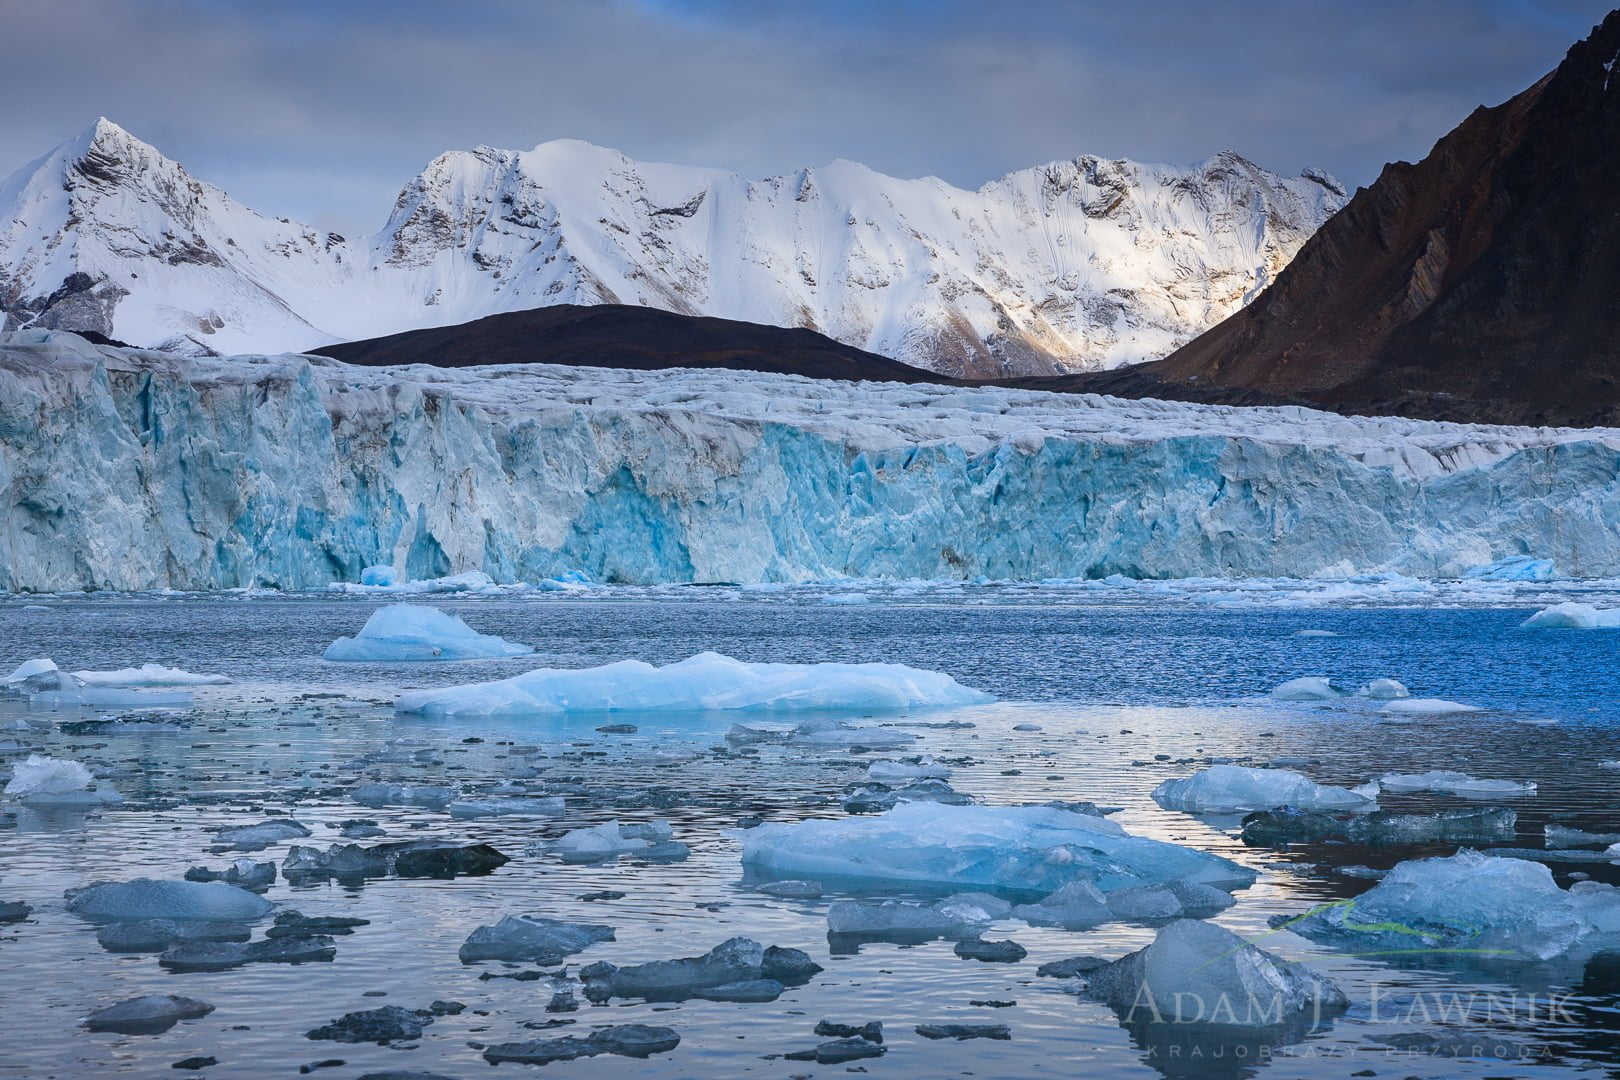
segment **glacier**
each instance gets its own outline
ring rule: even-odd
[[[479,574],[501,583],[583,578],[604,584],[892,579],[1313,578],[1386,571],[1410,587],[1531,551],[1573,578],[1620,576],[1620,431],[1477,426],[1336,416],[1295,408],[1244,409],[1015,390],[834,382],[743,372],[641,372],[528,365],[468,369],[362,368],[302,355],[202,358],[93,345],[77,335],[29,329],[0,337],[0,590],[16,591],[270,588],[300,591],[359,581],[367,568],[392,567],[403,582]]]

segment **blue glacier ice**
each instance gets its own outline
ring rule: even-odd
[[[1046,806],[978,806],[912,802],[877,815],[766,824],[738,832],[744,867],[768,876],[867,880],[876,883],[912,883],[963,888],[994,888],[1051,894],[1074,882],[1088,882],[1104,892],[1158,882],[1177,880],[1217,885],[1245,885],[1254,881],[1254,872],[1222,857],[1131,834],[1107,819]]]
[[[625,711],[648,712],[760,711],[765,712],[864,711],[954,707],[993,701],[991,696],[958,683],[947,674],[892,664],[749,664],[714,653],[703,653],[661,668],[631,659],[587,669],[537,669],[509,679],[409,692],[396,700],[396,712],[437,717],[501,717]],[[809,735],[829,734],[828,745],[843,746],[862,738],[830,723],[812,728]]]
[[[1296,772],[1285,769],[1257,768],[1220,764],[1199,771],[1188,777],[1166,780],[1153,790],[1152,798],[1165,808],[1197,813],[1224,813],[1270,809],[1286,806],[1307,810],[1364,812],[1379,809],[1375,799],[1376,785],[1369,791],[1319,784]]]
[[[373,612],[357,636],[337,638],[325,651],[324,658],[333,661],[416,661],[512,657],[533,653],[531,646],[509,642],[497,636],[477,633],[458,617],[426,605],[392,603]]]
[[[1334,416],[1295,408],[1251,410],[1027,391],[820,381],[745,372],[632,372],[533,365],[451,370],[364,368],[303,356],[197,358],[96,346],[72,334],[30,330],[0,337],[0,590],[322,588],[332,583],[381,590],[473,572],[499,583],[554,581],[575,572],[601,583],[786,582],[847,578],[936,580],[1345,576],[1372,571],[1432,580],[1531,555],[1576,578],[1620,575],[1620,435],[1613,431],[1512,428]],[[359,584],[376,567],[395,570],[395,586]]]

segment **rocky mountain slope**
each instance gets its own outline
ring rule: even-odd
[[[1393,163],[1322,229],[1254,303],[1157,364],[1082,381],[1084,389],[1217,400],[1300,400],[1339,411],[1514,423],[1615,424],[1620,419],[1620,127],[1620,11],[1574,46],[1558,69],[1500,107],[1478,109],[1417,164]]]
[[[1086,156],[1016,172],[970,192],[934,179],[896,180],[849,161],[754,182],[720,170],[636,162],[614,151],[566,139],[521,152],[487,148],[441,155],[405,186],[381,232],[355,240],[260,216],[105,119],[0,184],[0,303],[7,328],[85,329],[137,345],[204,354],[296,350],[554,304],[620,303],[821,332],[843,343],[947,374],[990,377],[1102,369],[1159,357],[1235,310],[1264,288],[1344,199],[1343,187],[1320,171],[1284,180],[1229,152],[1189,167],[1152,166]]]

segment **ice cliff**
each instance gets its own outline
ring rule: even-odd
[[[1305,576],[1385,569],[1422,577],[1451,576],[1507,556],[1536,555],[1577,576],[1620,576],[1620,431],[1482,427],[1343,417],[1295,409],[1244,410],[1020,391],[826,382],[739,372],[635,372],[553,367],[363,369],[300,355],[203,359],[94,346],[71,334],[29,330],[0,338],[0,587],[11,590],[275,587],[295,590],[360,579],[362,569],[389,564],[413,578],[481,570],[499,581],[532,581],[575,570],[604,582],[783,581],[833,577],[958,578]]]

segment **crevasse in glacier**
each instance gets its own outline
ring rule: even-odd
[[[1237,409],[1010,390],[827,382],[740,372],[639,372],[535,366],[470,369],[361,368],[300,356],[199,359],[94,346],[76,336],[39,331],[0,336],[0,586],[7,589],[316,588],[387,565],[409,580],[480,571],[501,582],[536,581],[579,570],[598,582],[789,581],[839,577],[974,578],[1309,576],[1380,570],[1436,578],[1518,555],[1535,555],[1574,577],[1620,575],[1620,432],[1470,426],[1340,417],[1296,409]]]

